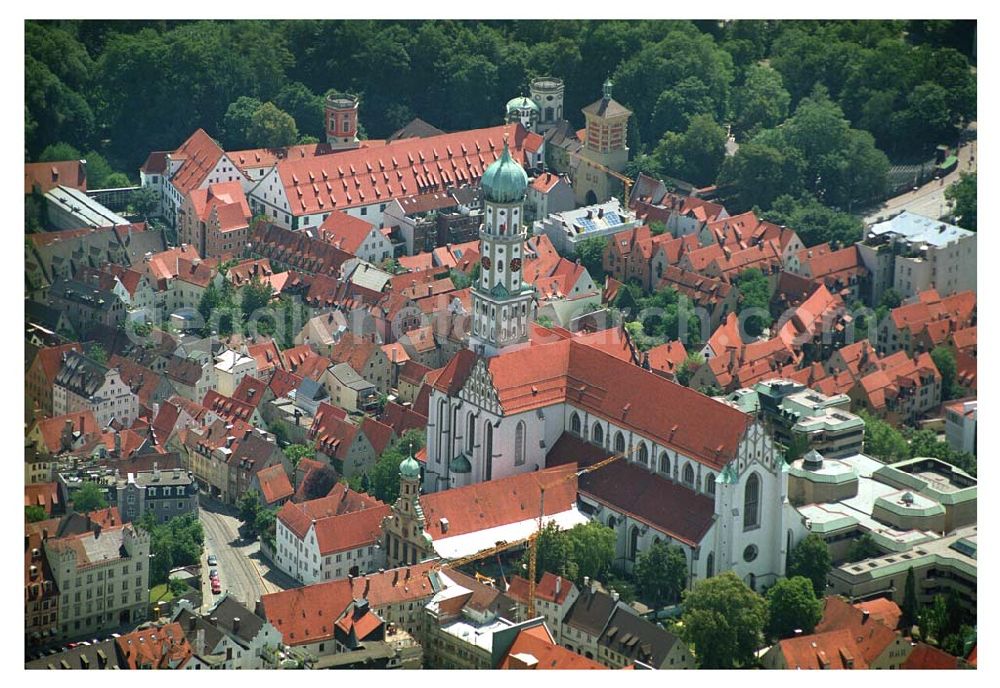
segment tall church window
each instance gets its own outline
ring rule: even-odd
[[[706,578],[710,578],[714,576],[714,553],[709,552],[707,559],[706,570]]]
[[[574,412],[571,417],[571,432],[579,436],[581,432],[581,421],[578,413]]]
[[[693,468],[690,463],[685,465],[683,476],[683,483],[688,487],[693,487],[694,483],[694,472]]]
[[[487,421],[485,425],[485,450],[484,454],[485,458],[485,464],[484,479],[488,481],[492,479],[493,441],[493,425],[491,422]]]
[[[759,515],[760,481],[756,473],[752,473],[746,484],[744,499],[744,528],[747,529],[759,526]]]
[[[523,465],[525,462],[525,425],[523,421],[519,421],[515,430],[515,466]]]
[[[646,445],[643,441],[639,446],[638,455],[638,459],[640,463],[644,466],[649,466],[649,455],[648,450]]]
[[[629,558],[634,561],[637,555],[639,534],[639,530],[637,526],[633,526],[630,531],[629,554]]]
[[[473,454],[475,442],[475,415],[471,412],[468,417],[468,423],[466,437],[466,452],[470,457]]]
[[[661,452],[660,459],[660,472],[661,472],[669,476],[670,474],[670,464],[669,457],[665,451]]]
[[[441,399],[438,404],[437,425],[437,435],[438,439],[437,443],[436,460],[439,464],[445,452],[447,412],[447,403],[445,399]]]
[[[603,445],[603,433],[604,435],[603,427],[599,423],[595,423],[593,431],[593,442],[599,445]]]
[[[710,473],[706,476],[705,486],[705,490],[708,495],[714,496],[716,491],[715,486],[715,478],[714,474]]]
[[[625,439],[623,433],[620,431],[616,433],[614,447],[616,452],[620,453],[624,453],[625,449]]]

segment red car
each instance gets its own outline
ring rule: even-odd
[[[221,586],[220,582],[218,578],[211,579],[212,594],[221,594]]]

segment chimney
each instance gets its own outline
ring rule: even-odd
[[[442,534],[447,533],[450,525],[448,518],[441,518],[440,523]]]
[[[862,624],[863,624],[867,623],[870,617],[870,613],[867,609],[863,609],[862,612]]]
[[[590,583],[590,590],[592,595],[596,595],[597,591],[597,581],[593,579]]]
[[[610,593],[612,598],[614,602],[618,602],[620,598],[620,593],[619,593],[613,589],[611,589]]]
[[[557,576],[555,584],[555,593],[556,597],[558,597],[561,591],[561,586],[562,580],[561,576]]]
[[[99,539],[102,529],[102,528],[101,524],[97,523],[98,524],[94,524],[93,529],[95,539]]]
[[[114,450],[116,458],[121,458],[121,440],[120,431],[116,430],[114,436]]]
[[[238,634],[240,625],[240,618],[238,617],[234,617],[233,620],[233,632],[234,634]]]

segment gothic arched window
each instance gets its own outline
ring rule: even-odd
[[[471,412],[468,416],[466,439],[466,452],[470,457],[473,454],[475,442],[475,415]]]
[[[523,421],[519,421],[515,430],[515,466],[523,465],[525,462],[525,425]]]
[[[623,433],[620,431],[615,434],[614,447],[615,451],[619,453],[625,453],[625,439]]]
[[[670,464],[669,457],[665,451],[661,452],[660,459],[660,471],[665,474],[669,476],[670,474]]]
[[[689,487],[693,487],[694,483],[694,471],[692,465],[689,463],[685,465],[683,473],[683,483]]]
[[[715,488],[715,477],[713,473],[709,473],[705,480],[705,490],[707,494],[714,496],[716,491]]]
[[[637,526],[633,526],[630,531],[629,554],[629,558],[634,561],[637,555],[639,534],[639,530]]]
[[[747,482],[745,487],[744,504],[744,529],[751,528],[759,526],[759,520],[760,480],[756,473],[752,473]]]
[[[638,453],[638,459],[640,463],[644,466],[649,466],[649,454],[647,446],[644,442],[640,442]]]
[[[714,576],[714,553],[709,552],[707,559],[706,570],[706,578],[710,578]]]
[[[441,399],[438,404],[437,425],[437,443],[436,460],[439,464],[445,454],[446,432],[446,427],[448,412],[446,399]]]
[[[603,427],[599,423],[595,423],[593,429],[593,442],[599,445],[603,445]]]
[[[581,435],[581,421],[578,413],[573,412],[571,419],[571,432],[577,435]]]

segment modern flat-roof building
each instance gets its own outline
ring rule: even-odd
[[[933,287],[942,297],[965,290],[976,291],[977,236],[974,232],[917,214],[905,211],[888,220],[868,227],[864,240],[857,244],[862,261],[871,272],[870,304],[877,304],[886,289],[893,288],[905,299]]]
[[[604,237],[639,226],[640,222],[631,210],[623,209],[619,200],[614,198],[606,202],[598,205],[592,205],[560,213],[553,213],[534,223],[533,230],[534,235],[546,233],[561,256],[576,256],[576,248],[581,241],[594,237]]]
[[[107,208],[89,196],[82,190],[60,185],[48,191],[45,196],[49,224],[56,229],[64,230],[88,227],[95,228],[104,228],[131,224],[128,220]]]
[[[976,454],[977,438],[977,400],[973,398],[953,401],[945,405],[945,433],[949,445],[956,451]]]

